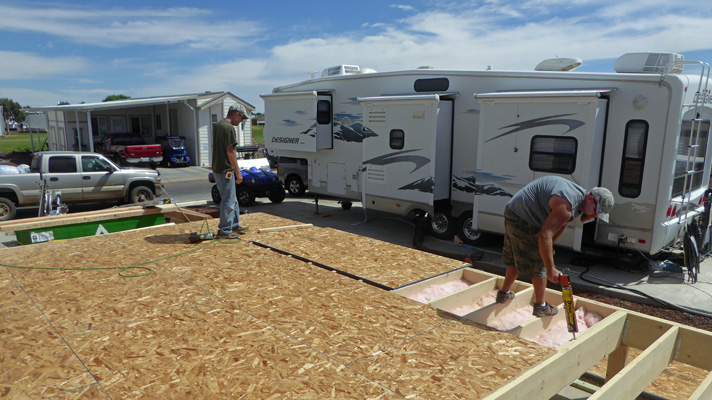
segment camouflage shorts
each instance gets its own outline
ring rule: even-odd
[[[505,223],[505,230],[504,243],[502,253],[502,261],[505,265],[518,267],[519,279],[528,280],[534,278],[546,278],[546,270],[539,251],[538,242],[538,237],[539,229],[533,228],[525,221],[512,212],[507,206],[504,213]]]

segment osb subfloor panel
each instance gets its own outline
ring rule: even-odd
[[[414,282],[465,266],[463,262],[420,251],[410,248],[391,244],[383,246],[381,241],[329,228],[293,229],[287,236],[282,232],[248,233],[246,239],[268,245],[358,276],[393,288]],[[265,214],[247,214],[243,220],[254,229],[265,227],[290,225],[294,222]]]
[[[282,398],[314,399],[331,398],[379,399],[416,398],[478,398],[549,356],[551,350],[506,334],[494,332],[441,317],[430,307],[249,243],[268,235],[256,233],[258,227],[294,225],[292,221],[254,214],[242,221],[253,230],[240,241],[189,243],[187,233],[201,229],[201,222],[1,250],[1,263],[18,267],[67,268],[113,268],[131,266],[150,268],[149,275],[129,278],[119,276],[119,269],[72,270],[1,268],[0,280],[0,398],[19,399],[49,397],[67,399],[169,398],[173,399]],[[339,266],[362,261],[332,254],[339,231],[311,236],[323,241],[309,258],[325,263],[341,260]],[[408,273],[397,263],[393,268],[384,254],[418,258],[389,249],[392,245],[371,240],[369,251],[384,255],[381,261],[382,276],[373,272],[369,279]],[[284,231],[269,234],[274,244],[282,237],[306,235],[306,231]],[[451,261],[423,254],[430,264],[446,264]],[[149,270],[133,268],[123,272],[137,275]]]

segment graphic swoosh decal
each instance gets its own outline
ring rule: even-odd
[[[580,120],[570,119],[554,119],[556,118],[569,116],[575,114],[561,114],[559,115],[555,115],[528,120],[499,128],[503,129],[515,127],[515,128],[485,141],[485,143],[507,135],[529,129],[552,125],[567,125],[569,129],[561,134],[565,134],[586,124]]]
[[[431,161],[427,158],[422,156],[412,155],[405,155],[408,153],[416,151],[420,151],[422,149],[417,149],[413,150],[407,150],[389,154],[373,158],[369,160],[364,161],[364,164],[380,165],[384,165],[396,163],[401,162],[411,162],[415,164],[415,166],[411,173],[415,171],[428,164]]]

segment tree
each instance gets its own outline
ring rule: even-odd
[[[24,122],[26,118],[26,115],[23,111],[22,113],[20,104],[10,99],[6,98],[2,98],[0,101],[0,106],[2,106],[3,113],[3,117],[5,121],[13,120],[18,123]]]
[[[120,100],[130,99],[132,97],[121,94],[117,94],[119,95],[110,95],[105,98],[102,102],[106,102]]]

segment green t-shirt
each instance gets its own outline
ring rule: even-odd
[[[212,169],[214,173],[218,173],[233,169],[227,156],[227,147],[231,145],[236,147],[237,143],[236,134],[232,124],[228,121],[224,119],[217,123],[213,132],[213,136]]]

